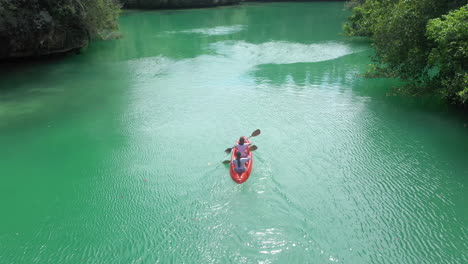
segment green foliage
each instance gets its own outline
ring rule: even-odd
[[[347,6],[353,7],[353,13],[348,19],[347,23],[345,23],[344,28],[347,35],[353,36],[357,36],[372,37],[375,27],[385,14],[395,5],[396,1],[390,0],[369,0],[365,1],[359,0],[353,0]]]
[[[462,53],[466,54],[466,46],[461,48],[463,52],[459,51],[457,55],[444,57],[444,63],[441,57],[445,48],[433,50],[440,45],[436,37],[426,33],[428,22],[462,6],[467,4],[467,0],[420,0],[416,1],[400,0],[368,0],[363,3],[358,3],[344,27],[346,33],[351,36],[371,37],[376,53],[374,60],[376,64],[367,75],[374,76],[393,76],[408,81],[407,89],[415,93],[423,93],[437,89],[438,82],[443,84],[444,91],[443,96],[447,98],[453,99],[455,93],[459,91],[465,77],[460,67],[450,67],[450,71],[443,65],[449,65],[448,60],[459,59]],[[466,30],[466,22],[458,24],[459,31]],[[437,26],[432,26],[434,33],[439,30]],[[454,26],[454,23],[445,25],[449,28]],[[454,52],[454,46],[449,51]],[[456,80],[450,79],[456,76]],[[456,68],[457,74],[453,73]],[[457,85],[458,89],[452,86]]]
[[[468,62],[468,5],[461,8],[439,18],[430,20],[427,25],[427,35],[429,39],[434,41],[436,44],[429,55],[429,61],[430,65],[438,69],[439,73],[435,80],[442,90],[445,97],[454,97],[449,99],[460,101],[464,103],[468,100],[468,72],[467,74]]]

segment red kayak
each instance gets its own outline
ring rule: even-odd
[[[234,165],[232,161],[236,159],[236,156],[237,150],[235,147],[232,152],[231,158],[230,169],[230,173],[231,177],[235,182],[240,184],[246,181],[249,177],[251,173],[253,165],[253,155],[251,151],[248,151],[248,157],[251,159],[245,163],[246,169],[246,171],[240,174],[235,171],[234,169]],[[250,144],[250,142],[248,138],[244,137],[244,140],[245,138],[244,144]],[[236,144],[240,143],[237,140]]]

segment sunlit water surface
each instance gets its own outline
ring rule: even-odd
[[[369,63],[372,51],[368,42],[341,36],[342,24],[349,14],[340,3],[281,3],[277,4],[249,4],[223,8],[168,11],[138,11],[125,13],[120,20],[122,39],[94,43],[79,55],[12,68],[3,65],[0,82],[0,263],[467,263],[467,221],[468,131],[466,119],[422,99],[393,96],[391,88],[400,84],[393,80],[360,78]],[[242,135],[248,135],[257,128],[263,133],[252,141],[258,146],[251,178],[241,185],[234,183],[222,161],[225,157],[223,151]]]

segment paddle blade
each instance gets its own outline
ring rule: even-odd
[[[230,160],[225,160],[221,163],[226,164],[230,164]]]
[[[250,137],[254,137],[259,135],[261,133],[260,129],[256,129],[258,130],[253,131]]]
[[[253,145],[249,147],[249,151],[254,151],[258,149],[259,148],[255,145]]]
[[[230,153],[232,150],[232,148],[227,148],[225,151],[225,153]]]

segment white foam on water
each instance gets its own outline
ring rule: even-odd
[[[130,60],[125,62],[132,70],[136,78],[146,79],[154,77],[163,74],[168,71],[171,66],[176,62],[164,56],[157,56],[155,57],[149,57]]]
[[[235,25],[231,26],[221,26],[209,28],[201,28],[188,30],[178,31],[169,31],[165,33],[178,33],[195,34],[199,34],[216,36],[217,35],[227,35],[236,33],[241,31],[245,29],[245,26],[241,25]]]
[[[208,55],[204,54],[194,58],[176,60],[163,56],[149,57],[132,60],[127,62],[131,69],[137,82],[151,82],[163,75],[176,76],[178,80],[183,76],[187,78],[192,75],[192,85],[205,82],[217,82],[219,78],[225,81],[242,75],[259,65],[266,64],[278,64],[309,63],[318,62],[336,59],[359,51],[352,48],[345,44],[336,42],[330,42],[314,44],[303,44],[287,42],[268,42],[260,44],[254,44],[243,41],[223,41],[211,44],[209,48],[213,50],[215,54]]]
[[[237,61],[241,61],[252,66],[264,64],[288,64],[304,62],[320,62],[335,59],[356,52],[349,46],[341,43],[331,42],[316,44],[303,44],[287,42],[268,42],[260,44],[254,44],[241,41],[223,41],[212,44],[211,48],[215,50],[218,54],[222,55]]]

